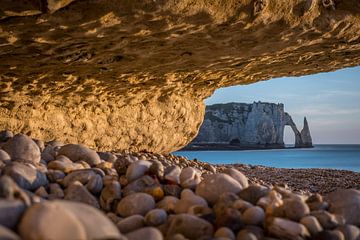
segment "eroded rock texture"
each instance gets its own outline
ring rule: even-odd
[[[281,148],[285,147],[283,139],[284,135],[284,129],[286,125],[290,126],[294,132],[295,140],[295,147],[312,147],[312,141],[309,127],[306,118],[304,118],[304,126],[301,133],[289,114],[284,111],[284,105],[271,103],[255,102],[253,104],[239,103],[216,104],[206,106],[205,118],[197,136],[185,149],[220,149],[275,148]]]
[[[131,149],[164,152],[173,151],[185,145],[195,137],[204,116],[203,99],[211,95],[215,89],[226,86],[250,83],[282,76],[296,76],[360,65],[360,2],[356,0],[321,1],[313,0],[269,1],[247,0],[235,1],[181,0],[177,1],[153,0],[40,0],[20,1],[2,0],[0,7],[0,127],[28,133],[33,137],[49,140],[56,138],[66,142],[79,142],[98,149]]]

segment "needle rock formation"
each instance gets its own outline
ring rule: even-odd
[[[162,153],[167,153],[181,148],[189,143],[197,134],[203,120],[205,109],[204,100],[220,87],[252,83],[277,77],[302,75],[336,70],[342,68],[360,65],[360,2],[356,0],[290,0],[286,1],[242,0],[213,1],[203,0],[181,0],[175,1],[152,0],[0,0],[0,128],[28,134],[34,138],[46,140],[58,139],[66,143],[81,143],[98,150],[130,149],[136,151],[144,150]]]

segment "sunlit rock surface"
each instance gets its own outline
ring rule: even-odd
[[[286,125],[291,127],[295,137],[295,147],[312,147],[312,141],[309,127],[306,118],[304,120],[304,129],[300,132],[289,114],[284,111],[284,105],[280,104],[259,102],[254,102],[253,104],[241,103],[232,103],[208,105],[205,112],[205,118],[197,136],[185,149],[235,149],[280,148],[285,147],[283,139],[284,135],[284,129]]]
[[[234,0],[223,1],[191,0],[167,1],[161,0],[86,0],[78,1],[64,0],[20,1],[2,0],[0,4],[0,127],[26,133],[33,137],[47,140],[58,139],[65,142],[82,143],[97,149],[126,149],[168,152],[181,148],[195,137],[203,119],[204,111],[203,99],[211,95],[216,88],[240,84],[247,84],[280,76],[296,76],[339,69],[360,64],[360,4],[359,0],[335,1],[297,0],[284,1]]]

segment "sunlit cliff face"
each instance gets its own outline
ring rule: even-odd
[[[121,149],[144,150],[165,153],[181,148],[195,137],[203,119],[204,111],[203,99],[209,96],[219,87],[241,84],[247,84],[276,77],[301,75],[334,70],[345,67],[360,65],[360,2],[356,0],[338,1],[326,0],[287,0],[269,1],[261,0],[219,1],[197,0],[162,1],[156,0],[86,0],[78,1],[64,0],[20,1],[2,0],[0,7],[0,127],[27,133],[33,137],[47,140],[58,139],[62,141],[83,143],[100,150]]]

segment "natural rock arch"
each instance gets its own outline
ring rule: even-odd
[[[330,6],[319,1],[296,0],[284,1],[267,1],[265,5],[256,0],[227,1],[187,0],[172,1],[134,0],[79,1],[73,0],[15,1],[3,0],[0,4],[0,127],[29,134],[33,137],[48,140],[55,138],[65,142],[80,142],[97,149],[129,149],[159,152],[171,152],[184,146],[195,137],[203,119],[205,106],[202,101],[220,87],[249,83],[285,76],[295,76],[335,70],[360,64],[360,4],[359,0],[338,1]]]

